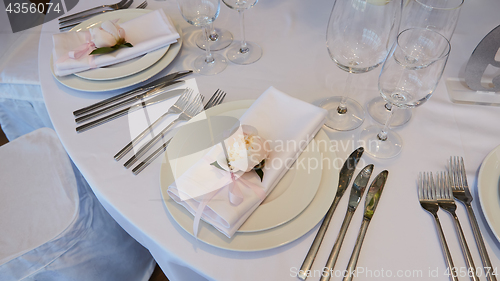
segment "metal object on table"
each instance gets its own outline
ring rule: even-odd
[[[463,158],[461,157],[450,157],[450,160],[448,168],[453,195],[456,199],[464,204],[467,210],[468,217],[472,227],[476,243],[478,247],[482,262],[485,269],[493,270],[493,268],[487,251],[485,246],[484,241],[471,204],[473,198],[470,192],[467,181]],[[496,281],[497,279],[495,275],[485,272],[487,280],[492,281]]]
[[[129,168],[141,157],[168,132],[172,126],[181,121],[188,121],[191,119],[203,110],[202,98],[204,98],[199,94],[197,94],[194,99],[187,107],[178,117],[178,118],[173,121],[147,143],[140,148],[135,155],[130,158],[124,165],[127,168]]]
[[[109,11],[121,9],[126,5],[128,0],[122,0],[119,2],[114,4],[106,5],[102,5],[89,9],[73,14],[59,18],[59,22],[60,24],[66,21],[68,21],[79,17],[80,16],[86,15],[90,13],[97,12],[101,10],[111,10]]]
[[[78,124],[83,122],[105,114],[110,112],[114,110],[139,101],[148,98],[152,97],[164,92],[166,89],[163,88],[170,86],[180,83],[185,82],[182,80],[175,81],[171,81],[166,83],[163,83],[156,87],[141,94],[131,97],[127,99],[104,108],[76,118],[75,121]],[[186,90],[183,89],[179,89],[175,90],[169,91],[174,96],[181,94]]]
[[[114,156],[114,159],[118,161],[130,151],[136,145],[142,140],[144,136],[150,132],[152,133],[152,129],[158,125],[165,117],[171,114],[179,114],[186,109],[186,107],[189,103],[193,90],[188,88],[182,94],[174,104],[168,109],[166,113],[165,113],[156,120],[149,126],[138,135]]]
[[[322,274],[320,281],[328,281],[331,276],[331,271],[334,267],[343,241],[349,225],[359,203],[360,202],[373,170],[374,165],[370,164],[363,168],[360,172],[355,179],[351,189],[348,206],[343,222],[335,243],[325,266],[323,269],[324,274]]]
[[[349,281],[353,279],[356,266],[358,260],[362,245],[366,232],[373,216],[379,201],[388,176],[388,171],[384,170],[374,179],[368,191],[365,201],[364,217],[358,235],[355,246],[348,264],[346,271],[347,276],[344,277],[343,281]]]
[[[104,11],[97,12],[81,18],[77,20],[73,20],[65,22],[64,25],[61,22],[60,25],[59,29],[62,33],[62,31],[66,31],[76,26],[85,20],[100,14],[112,11],[115,11],[113,10],[102,10]],[[145,9],[148,5],[147,1],[144,1],[144,2],[137,6],[136,9]],[[129,1],[123,9],[127,8],[131,5],[133,1]]]
[[[129,113],[145,107],[151,105],[164,101],[180,93],[179,91],[184,91],[182,90],[174,90],[172,91],[164,92],[138,104],[131,106],[111,114],[96,120],[77,127],[76,130],[78,133],[86,131],[90,129],[106,123],[110,121],[126,115]]]
[[[303,280],[307,279],[307,274],[310,270],[318,251],[325,234],[330,222],[334,212],[340,200],[348,186],[351,179],[356,168],[356,166],[364,151],[364,147],[360,147],[350,154],[340,171],[338,187],[337,191],[331,206],[325,216],[322,223],[308,252],[304,260],[299,272],[298,277]]]
[[[161,78],[155,80],[143,86],[109,98],[86,107],[80,109],[73,112],[74,116],[77,117],[88,113],[123,99],[128,98],[139,93],[144,92],[150,90],[159,86],[163,83],[168,83],[186,76],[192,73],[192,70],[187,70],[185,71],[180,71],[173,73],[167,75]]]
[[[453,272],[454,265],[451,254],[449,249],[437,214],[439,209],[439,206],[437,202],[437,195],[436,186],[434,182],[432,173],[424,173],[419,173],[418,184],[418,193],[419,201],[423,209],[424,209],[433,215],[436,227],[438,231],[440,242],[445,255],[447,266],[451,273]],[[450,274],[450,279],[453,281],[457,281],[459,280],[456,274]]]
[[[131,171],[136,175],[138,174],[142,171],[160,155],[165,151],[169,144],[171,140],[170,138],[168,141],[162,144],[162,145],[135,167]],[[207,103],[204,108],[206,110],[222,103],[226,95],[227,94],[219,90],[217,90]]]
[[[465,257],[466,264],[468,268],[467,272],[473,274],[469,274],[470,279],[474,281],[478,281],[479,279],[476,273],[476,269],[462,229],[458,218],[456,214],[456,205],[454,201],[450,184],[449,176],[447,172],[442,172],[437,174],[437,201],[439,206],[446,211],[454,218],[455,228],[460,238],[460,243],[463,253]]]

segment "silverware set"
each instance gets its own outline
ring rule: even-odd
[[[349,185],[351,179],[356,168],[357,164],[363,153],[364,149],[360,147],[351,154],[344,164],[340,172],[337,192],[332,204],[323,221],[318,232],[302,265],[298,275],[300,279],[305,280],[310,270],[337,205]],[[360,202],[373,171],[374,165],[370,164],[363,168],[356,177],[352,186],[348,205],[344,219],[335,243],[332,249],[326,264],[322,271],[321,281],[325,281],[329,280],[339,254],[346,233],[352,218]],[[385,170],[378,174],[372,182],[365,200],[365,206],[363,219],[353,251],[346,270],[347,274],[344,277],[344,281],[352,280],[362,245],[367,229],[377,206],[389,172]]]
[[[59,31],[65,31],[72,28],[82,22],[94,16],[108,12],[113,11],[129,8],[132,4],[134,0],[123,0],[117,3],[109,5],[103,5],[99,6],[80,12],[67,16],[59,18]],[[145,9],[148,5],[147,0],[137,6],[136,9]]]
[[[90,121],[76,127],[76,131],[80,133],[91,129],[123,116],[127,115],[131,112],[142,109],[150,105],[156,104],[178,95],[180,96],[175,103],[162,115],[138,135],[114,156],[116,161],[121,159],[144,139],[147,135],[151,135],[152,139],[142,146],[138,148],[137,152],[123,165],[128,169],[150,150],[153,146],[166,137],[174,126],[180,122],[187,122],[202,111],[222,103],[226,95],[223,91],[217,90],[206,104],[207,105],[203,106],[204,97],[200,94],[193,95],[193,90],[188,88],[182,89],[168,90],[169,86],[176,85],[183,82],[182,80],[177,80],[193,72],[189,70],[173,73],[140,87],[112,97],[73,112],[77,124],[87,121]],[[140,163],[132,169],[132,172],[137,175],[166,150],[171,139],[171,137],[162,143],[162,145],[149,155]],[[158,126],[165,117],[172,114],[178,114],[178,117],[157,134],[153,134],[153,129]],[[96,118],[107,113],[111,113],[98,119]]]
[[[440,207],[452,216],[456,230],[458,234],[462,251],[468,268],[467,272],[471,280],[479,280],[475,265],[464,234],[456,212],[457,207],[454,200],[455,199],[461,202],[465,205],[473,231],[477,246],[478,246],[482,262],[485,268],[484,272],[488,281],[497,281],[496,277],[488,271],[493,270],[477,221],[470,203],[473,199],[468,187],[465,169],[462,157],[451,157],[449,163],[447,171],[439,172],[434,176],[432,173],[426,172],[419,174],[418,183],[418,194],[420,203],[423,209],[432,214],[435,220],[439,238],[445,255],[445,259],[450,272],[450,279],[455,281],[459,279],[454,272],[455,267],[437,214]]]

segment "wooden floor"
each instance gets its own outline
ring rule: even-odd
[[[149,280],[150,281],[169,281],[157,264],[156,267],[154,271]],[[4,144],[8,143],[8,140],[5,135],[0,126],[0,146],[4,145]]]

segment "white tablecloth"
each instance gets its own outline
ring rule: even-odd
[[[43,94],[52,122],[68,153],[89,182],[101,203],[122,227],[149,250],[171,280],[295,280],[295,271],[299,268],[319,226],[290,244],[271,250],[250,253],[234,252],[215,248],[195,239],[178,226],[166,210],[161,199],[159,184],[160,158],[137,177],[114,161],[112,156],[130,139],[126,117],[81,134],[76,133],[72,111],[109,96],[114,93],[88,93],[72,90],[58,83],[49,71],[52,33],[57,31],[57,20],[43,25],[39,54],[39,69]],[[396,159],[380,160],[363,156],[364,163],[374,163],[376,174],[385,168],[390,171],[389,179],[364,243],[358,265],[372,271],[372,275],[361,275],[358,280],[387,280],[379,274],[390,270],[394,276],[401,273],[411,275],[398,280],[449,280],[444,274],[445,264],[432,217],[421,208],[417,200],[416,183],[418,172],[443,170],[450,155],[464,155],[470,185],[476,199],[473,204],[494,267],[500,266],[500,245],[486,224],[477,199],[476,175],[483,158],[500,143],[500,130],[498,124],[500,108],[483,106],[454,104],[450,102],[445,84],[442,80],[430,101],[414,111],[411,121],[403,127],[395,129],[404,139],[404,150]],[[328,0],[314,1],[260,1],[245,14],[247,40],[258,43],[263,48],[263,57],[257,62],[247,66],[229,63],[228,68],[220,74],[210,77],[195,75],[200,91],[208,96],[219,87],[228,93],[226,101],[254,99],[270,86],[311,103],[341,93],[347,74],[339,69],[328,56],[325,44],[326,27],[333,2]],[[471,53],[480,40],[499,23],[500,2],[492,0],[466,1],[452,43],[452,50],[444,78],[455,76],[462,72]],[[161,74],[188,68],[196,56],[204,53],[194,45],[192,33],[198,30],[183,20],[177,9],[175,1],[158,2],[150,1],[148,9],[163,8],[184,31],[184,45],[178,57]],[[316,271],[322,269],[337,235],[345,210],[348,196],[344,196],[336,212],[313,267]],[[363,104],[378,95],[376,82],[380,67],[371,72],[355,76],[356,92],[351,96]],[[365,122],[359,129],[349,132],[326,131],[330,138],[338,143],[338,155],[344,159],[357,145],[357,134],[373,122],[368,115]],[[358,211],[354,217],[344,242],[335,269],[345,269],[354,244],[363,212]],[[439,212],[456,267],[465,267],[456,233],[449,215]],[[231,29],[237,41],[240,37],[237,13],[223,6],[215,25]],[[477,267],[482,266],[464,208],[459,204],[458,213]],[[81,1],[74,11],[90,8],[101,1]],[[437,269],[440,277],[429,278],[429,271]]]

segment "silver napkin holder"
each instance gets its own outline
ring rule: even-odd
[[[475,104],[500,106],[500,24],[486,35],[477,46],[470,57],[465,69],[464,78],[451,77],[446,79],[446,84],[450,98],[452,102],[459,103]]]

